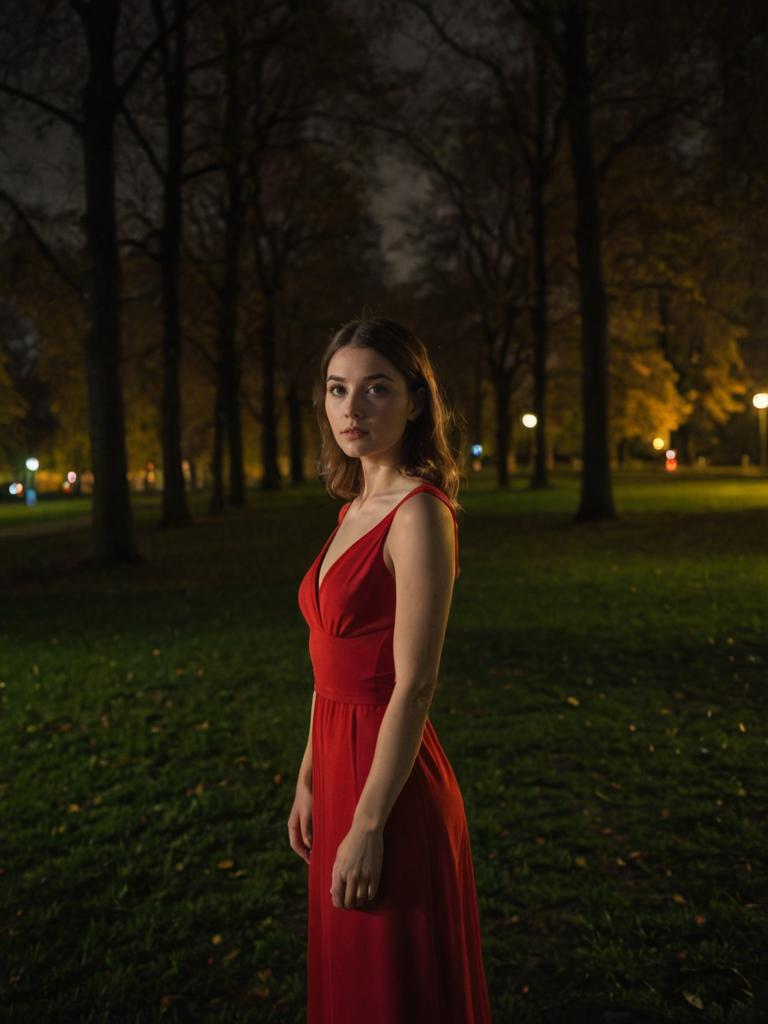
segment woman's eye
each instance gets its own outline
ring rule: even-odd
[[[328,389],[328,393],[332,395],[336,394],[337,389],[343,390],[342,385],[331,385]],[[379,384],[374,384],[368,389],[378,388],[382,393],[386,393],[387,389],[383,385]]]

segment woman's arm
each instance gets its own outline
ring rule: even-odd
[[[352,825],[369,831],[380,831],[411,772],[419,750],[430,705],[434,694],[452,597],[455,568],[455,527],[451,511],[440,498],[423,492],[408,500],[398,512],[389,531],[389,548],[395,567],[396,591],[396,610],[394,636],[395,687],[381,722],[372,764],[357,804]]]
[[[316,698],[316,691],[313,691],[308,739],[298,774],[297,783],[305,785],[311,789],[312,787],[312,732],[314,713]]]
[[[309,737],[297,778],[294,800],[288,820],[289,840],[291,848],[309,865],[312,842],[312,806],[313,802],[312,785],[312,724],[314,713],[316,692],[313,692],[312,707],[310,721]]]

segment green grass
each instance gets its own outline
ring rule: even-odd
[[[62,521],[71,518],[86,516],[90,514],[90,499],[86,497],[63,499],[46,499],[38,501],[34,506],[28,507],[21,500],[5,501],[0,505],[0,530],[21,527],[30,527],[36,524]]]
[[[461,565],[431,718],[459,780],[469,818],[494,1024],[669,1021],[758,1022],[766,1015],[768,742],[766,723],[768,482],[755,478],[615,477],[616,522],[573,525],[579,481],[563,474],[549,492],[529,492],[519,477],[507,494],[476,477],[462,496]],[[304,1022],[305,1014],[306,866],[288,847],[286,823],[307,731],[312,687],[306,628],[295,601],[299,580],[335,522],[337,507],[316,484],[267,495],[249,494],[250,508],[210,521],[204,495],[193,496],[196,525],[177,533],[156,530],[157,507],[138,505],[137,522],[144,563],[114,573],[80,568],[89,530],[0,540],[0,908],[0,1002],[8,1022]]]

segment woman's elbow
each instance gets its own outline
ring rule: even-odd
[[[429,709],[436,689],[437,679],[431,676],[427,678],[422,676],[411,681],[396,682],[395,691],[403,702],[423,713]]]

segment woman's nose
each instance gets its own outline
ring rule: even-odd
[[[351,416],[355,416],[362,412],[362,407],[363,401],[362,396],[358,393],[353,391],[349,391],[344,406],[344,413]]]

